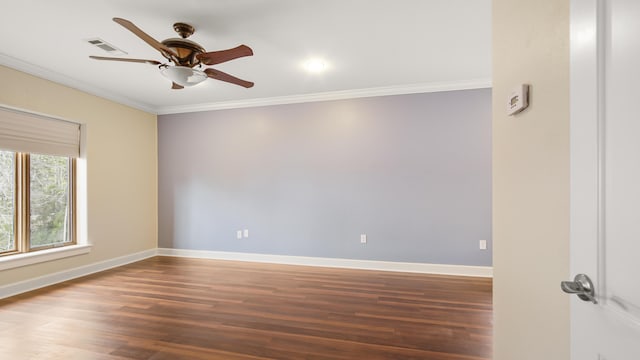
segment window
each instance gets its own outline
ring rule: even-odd
[[[76,240],[75,207],[76,159],[79,154],[79,125],[72,123],[8,109],[0,108],[0,256],[7,256],[75,244]]]
[[[5,255],[32,251],[67,245],[75,243],[74,204],[74,187],[75,159],[63,156],[19,153],[8,151],[0,151],[0,164],[2,171],[0,190],[0,253]]]
[[[47,155],[33,155],[28,156],[29,161],[29,173],[28,180],[29,186],[28,197],[29,211],[25,212],[29,214],[29,241],[30,249],[49,247],[73,243],[74,239],[73,232],[74,226],[73,198],[72,200],[73,189],[74,159],[66,157]]]

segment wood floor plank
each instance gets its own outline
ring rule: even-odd
[[[167,257],[156,257],[20,295],[0,301],[0,359],[132,359],[145,360],[190,359],[262,360],[267,359],[381,359],[486,360],[491,358],[492,326],[491,279],[282,265]]]

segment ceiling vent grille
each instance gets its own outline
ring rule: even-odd
[[[93,46],[97,47],[108,53],[110,55],[126,55],[127,53],[112,45],[99,38],[94,38],[90,39],[86,39],[85,41],[89,44]]]

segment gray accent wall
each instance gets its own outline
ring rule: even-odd
[[[491,89],[479,89],[225,110],[158,116],[159,175],[159,247],[169,248],[302,256],[464,265],[491,266]],[[249,238],[236,239],[236,231],[249,229]],[[479,239],[488,240],[488,250],[479,250]],[[360,244],[360,234],[367,234],[367,244]]]

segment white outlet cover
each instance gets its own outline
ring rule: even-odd
[[[244,237],[247,238],[249,237],[249,231],[250,230],[246,229],[244,231]]]
[[[237,232],[237,239],[242,239],[242,232],[243,231],[239,230]]]
[[[361,234],[360,237],[360,242],[364,244],[365,243],[367,242],[367,235],[365,234]]]
[[[479,248],[482,250],[486,250],[487,248],[487,241],[485,240],[480,240],[479,243]]]

